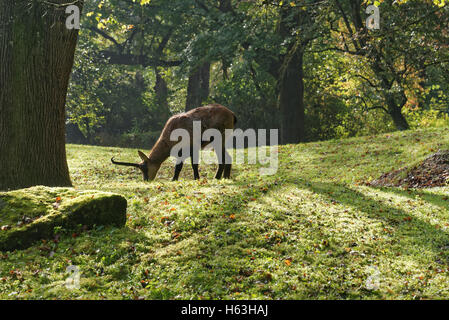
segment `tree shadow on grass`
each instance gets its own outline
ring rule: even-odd
[[[430,250],[436,254],[441,253],[441,247],[449,244],[449,234],[426,221],[421,218],[414,216],[412,213],[397,207],[390,205],[366,195],[345,185],[322,182],[314,182],[307,185],[296,185],[300,188],[306,188],[325,197],[330,201],[336,201],[347,206],[352,207],[367,215],[370,219],[374,219],[384,224],[392,229],[391,236],[399,241],[403,238],[409,238],[413,244],[425,249]],[[403,253],[409,253],[413,256],[413,250],[408,250],[404,248]],[[443,209],[449,209],[446,205]],[[394,191],[389,189],[383,191]],[[402,196],[407,194],[399,193]],[[431,195],[426,195],[427,199]],[[394,192],[398,193],[396,189]]]
[[[388,204],[388,200],[377,199],[362,192],[354,189],[347,185],[327,182],[307,182],[299,180],[284,181],[293,185],[299,189],[309,190],[316,194],[320,195],[326,199],[332,204],[339,204],[355,209],[368,218],[379,222],[386,227],[387,232],[383,235],[380,228],[378,236],[384,236],[389,240],[380,245],[387,247],[394,247],[396,253],[402,256],[406,256],[413,261],[419,261],[416,256],[417,252],[430,252],[433,256],[428,263],[436,262],[441,263],[443,248],[449,244],[449,234],[434,224],[416,215],[412,212],[396,206]],[[425,192],[415,191],[415,194],[419,194],[423,199],[441,207],[443,210],[449,210],[445,196],[441,195],[436,195]],[[390,193],[392,191],[401,195],[411,196],[408,192],[398,192],[398,189],[392,190],[382,190]],[[270,192],[274,192],[280,187],[277,185],[271,185]],[[351,259],[349,256],[342,259]],[[444,262],[447,266],[448,261]]]
[[[296,296],[289,291],[272,291],[270,287],[280,286],[278,282],[269,282],[264,285],[266,275],[265,270],[259,270],[263,264],[259,261],[255,265],[253,258],[257,261],[259,253],[278,261],[277,267],[282,266],[284,257],[278,251],[275,243],[271,243],[262,237],[266,232],[278,231],[275,223],[267,226],[265,218],[251,213],[250,203],[260,203],[267,207],[271,201],[270,197],[289,185],[301,190],[307,190],[319,195],[324,203],[331,205],[339,205],[357,210],[359,214],[380,223],[390,231],[382,235],[381,228],[376,236],[384,236],[389,240],[378,244],[384,247],[394,246],[401,254],[415,260],[417,249],[421,251],[430,251],[435,257],[441,252],[441,248],[449,243],[449,234],[405,209],[387,204],[387,200],[377,199],[347,185],[329,182],[307,182],[301,179],[296,180],[288,179],[280,183],[270,178],[264,186],[250,179],[231,182],[228,186],[237,188],[239,192],[220,195],[221,204],[211,207],[206,222],[189,236],[173,243],[167,243],[167,247],[175,247],[184,241],[192,250],[190,254],[175,255],[176,250],[169,250],[164,256],[171,259],[165,259],[160,263],[172,263],[182,266],[188,275],[183,277],[182,283],[189,287],[189,293],[198,298],[205,292],[207,298],[222,298],[231,295],[233,291],[254,292],[272,299]],[[314,282],[296,292],[297,297],[306,298],[322,297],[323,292],[328,292],[329,296],[340,298],[378,297],[375,293],[347,287],[343,277],[341,283],[333,284]],[[326,260],[312,254],[307,257],[314,263],[326,263],[329,268],[337,268],[341,263],[349,265],[355,258],[348,254],[337,255],[336,260]],[[298,223],[306,223],[306,219],[301,219],[304,214],[300,212],[292,212],[293,207],[284,204],[285,212],[282,207],[283,203],[278,203],[279,219],[290,219],[292,215],[296,215]],[[331,237],[332,230],[318,231],[313,225],[305,227],[305,236],[317,241],[317,234],[322,233],[323,239]],[[290,269],[291,275],[300,275],[301,266],[297,265]],[[335,244],[343,248],[353,239],[346,239]],[[284,275],[276,281],[285,282],[289,276]],[[363,237],[363,234],[355,234],[356,238]],[[286,254],[292,254],[291,250],[287,248]],[[373,263],[362,261],[360,265]],[[268,210],[267,215],[275,212]],[[249,187],[254,182],[255,188]],[[160,246],[161,251],[167,249]]]
[[[413,200],[417,200],[416,198],[418,197],[427,202],[431,204],[439,207],[449,212],[449,193],[446,195],[442,194],[434,193],[429,190],[411,189],[403,189],[395,187],[381,187],[375,189],[385,192],[389,192],[397,194],[397,195],[407,197]]]
[[[161,246],[159,252],[163,254],[165,261],[169,260],[184,268],[183,282],[185,286],[189,287],[193,295],[200,297],[202,292],[208,294],[207,298],[222,298],[238,288],[243,280],[255,273],[251,266],[253,249],[266,248],[266,244],[262,244],[257,234],[260,224],[248,220],[249,203],[256,201],[265,195],[274,183],[263,187],[267,190],[260,190],[259,185],[251,187],[251,181],[243,180],[230,183],[228,187],[236,187],[243,192],[235,194],[226,194],[220,195],[221,202],[210,207],[206,218],[207,222],[191,232],[187,237],[167,244],[165,248]],[[177,255],[178,247],[183,247],[183,255]],[[247,229],[251,229],[249,235]]]

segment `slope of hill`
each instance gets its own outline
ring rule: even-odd
[[[169,181],[173,169],[169,162],[165,163],[155,182],[145,183],[137,169],[112,166],[109,159],[114,156],[123,161],[137,161],[137,150],[73,145],[68,145],[68,158],[73,184],[80,189],[95,189],[120,193],[128,199],[126,228],[95,228],[77,234],[61,229],[62,236],[53,241],[38,243],[26,250],[0,253],[0,299],[28,298],[153,299],[396,299],[449,298],[449,187],[415,190],[411,189],[367,187],[364,183],[383,174],[424,158],[429,154],[449,147],[449,129],[431,129],[315,143],[279,146],[279,171],[273,176],[259,176],[258,165],[237,165],[233,167],[232,180],[219,182],[213,179],[214,165],[200,165],[201,181],[192,181],[192,169],[186,164],[177,183]],[[63,284],[67,277],[66,268],[72,264],[80,269],[80,289],[67,289]]]

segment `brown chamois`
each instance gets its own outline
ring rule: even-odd
[[[189,111],[172,116],[166,123],[159,138],[147,157],[143,152],[137,151],[143,162],[137,163],[118,162],[111,159],[113,164],[137,167],[141,170],[145,181],[153,181],[161,165],[171,154],[171,150],[179,141],[171,141],[170,138],[172,132],[177,129],[185,129],[189,133],[190,141],[189,154],[183,154],[179,152],[172,181],[178,180],[185,158],[191,157],[194,179],[199,179],[198,164],[193,160],[198,158],[199,148],[194,148],[193,137],[193,121],[201,121],[201,138],[207,129],[217,129],[221,134],[221,150],[215,150],[219,163],[215,178],[219,179],[223,178],[230,178],[231,166],[231,158],[225,148],[225,129],[233,129],[237,120],[233,112],[221,105],[217,104],[212,104],[196,108]],[[201,141],[201,149],[213,141],[213,137],[210,141]]]

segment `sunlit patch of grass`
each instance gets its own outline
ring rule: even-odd
[[[448,129],[428,129],[372,136],[284,146],[279,146],[279,171],[273,176],[259,176],[259,165],[234,165],[232,174],[233,180],[213,180],[216,165],[200,165],[201,181],[194,181],[189,162],[185,165],[178,182],[170,182],[174,167],[170,162],[164,163],[156,181],[145,183],[138,169],[114,166],[109,162],[112,155],[123,161],[138,161],[137,150],[130,149],[68,145],[68,158],[73,184],[79,189],[98,189],[122,194],[128,199],[127,222],[125,228],[99,227],[85,232],[74,238],[69,232],[56,242],[38,243],[27,250],[0,253],[0,298],[7,299],[105,299],[412,299],[449,297],[449,187],[408,191],[400,188],[375,188],[364,186],[364,182],[379,177],[382,173],[408,165],[439,149],[447,149],[449,145]],[[70,265],[79,266],[81,273],[80,290],[70,290],[65,287],[66,269]]]

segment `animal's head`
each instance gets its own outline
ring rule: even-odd
[[[150,181],[154,180],[159,169],[161,165],[161,164],[151,160],[151,159],[146,156],[143,152],[139,151],[138,152],[139,156],[142,160],[142,162],[138,163],[119,162],[115,161],[114,162],[114,158],[110,159],[113,164],[127,166],[132,166],[138,168],[142,171],[144,181]]]

